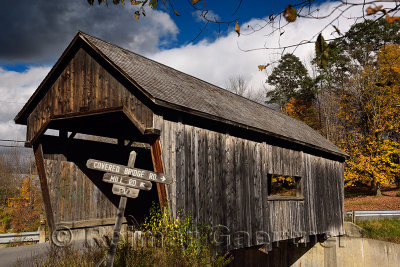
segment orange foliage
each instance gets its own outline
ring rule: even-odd
[[[41,194],[40,190],[36,184],[32,182],[31,178],[24,178],[21,184],[17,198],[9,199],[9,207],[4,210],[3,216],[10,218],[5,225],[1,227],[5,231],[9,230],[18,232],[27,231],[34,231],[38,228],[40,221],[40,216],[43,212],[42,207],[42,201]]]
[[[298,119],[304,122],[311,127],[316,130],[320,129],[320,121],[318,117],[318,113],[313,104],[311,101],[306,101],[301,99],[295,98],[291,98],[287,103],[284,109],[282,110],[285,112],[290,116]]]

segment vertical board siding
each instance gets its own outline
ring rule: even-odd
[[[55,223],[77,221],[94,219],[115,218],[117,209],[108,199],[74,163],[60,160],[55,160],[45,159],[45,166],[49,187],[52,207],[54,207],[54,215]]]
[[[180,210],[191,213],[196,221],[206,223],[213,226],[222,225],[227,226],[232,240],[240,230],[249,233],[249,243],[244,239],[244,246],[258,245],[268,240],[275,241],[304,237],[311,235],[326,233],[333,235],[343,234],[343,163],[312,155],[303,152],[275,146],[262,142],[257,142],[177,122],[166,120],[161,116],[154,116],[154,126],[161,130],[162,154],[166,173],[174,179],[175,183],[167,186],[167,190],[171,208],[175,211]],[[270,173],[302,177],[303,201],[268,201],[268,185],[267,176]]]
[[[46,93],[35,108],[30,114],[28,118],[27,140],[31,141],[32,139],[49,119],[53,115],[60,115],[70,113],[79,112],[83,109],[88,111],[93,110],[97,110],[105,108],[125,106],[138,121],[142,124],[144,128],[151,128],[153,125],[153,112],[137,98],[134,94],[127,89],[94,59],[81,48],[77,52]]]

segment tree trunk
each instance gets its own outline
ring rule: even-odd
[[[374,177],[373,178],[371,182],[371,186],[370,189],[372,194],[375,195],[377,195],[377,191],[378,189],[377,184]]]
[[[375,179],[373,179],[371,183],[371,190],[373,194],[377,196],[381,196],[382,195],[381,190],[381,188],[380,183],[375,181]]]
[[[379,182],[378,181],[377,186],[376,196],[382,196],[381,190],[381,186]]]
[[[395,180],[396,188],[399,189],[400,187],[400,175],[396,174],[395,176]]]

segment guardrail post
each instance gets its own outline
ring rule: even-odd
[[[45,238],[46,234],[45,229],[46,231],[46,221],[43,215],[40,215],[40,219],[39,234],[39,243],[45,243]]]
[[[356,211],[352,210],[352,223],[355,223],[355,212]]]

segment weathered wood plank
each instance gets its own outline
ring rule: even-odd
[[[215,165],[214,156],[215,140],[214,133],[210,131],[209,130],[206,134],[207,142],[207,167],[203,170],[206,174],[205,181],[206,203],[204,208],[206,209],[206,221],[209,225],[213,225],[213,205],[215,200],[213,198],[213,181],[214,175],[213,173]]]
[[[197,220],[204,222],[207,216],[206,211],[207,210],[206,203],[206,186],[207,166],[208,166],[207,162],[208,158],[207,149],[207,143],[206,132],[204,129],[200,129],[199,133],[200,137],[199,144],[199,219]]]
[[[194,136],[193,140],[194,144],[194,179],[193,190],[194,196],[192,197],[194,202],[193,203],[194,207],[193,208],[193,216],[194,220],[198,223],[201,215],[200,212],[200,182],[199,180],[200,172],[204,170],[200,170],[200,162],[199,162],[201,158],[200,149],[200,144],[201,140],[200,133],[200,129],[195,127],[194,132]]]

